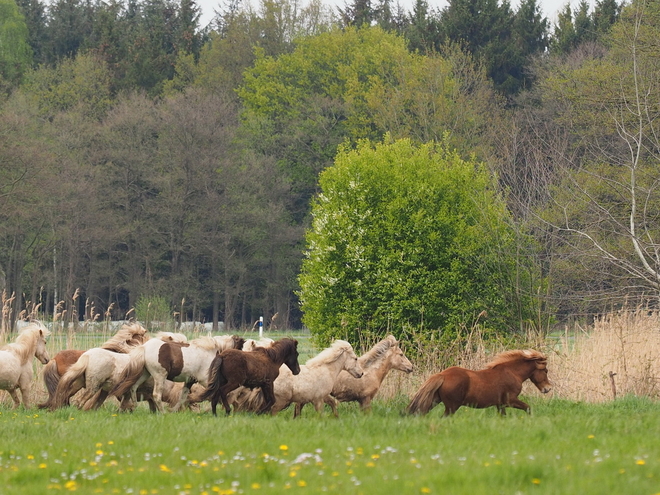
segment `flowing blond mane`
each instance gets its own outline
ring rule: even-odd
[[[146,341],[146,336],[147,330],[138,323],[126,323],[118,330],[116,334],[101,345],[101,348],[111,351],[121,353],[128,353],[135,347],[140,345]]]
[[[167,331],[161,331],[156,334],[154,338],[161,340],[165,342],[172,342],[183,343],[187,342],[187,337],[183,334],[179,333],[175,333]]]
[[[190,345],[204,350],[215,350],[219,347],[219,342],[215,338],[211,336],[203,336],[189,341]]]
[[[50,335],[50,331],[44,326],[37,323],[31,323],[20,331],[15,341],[1,347],[0,350],[6,350],[15,354],[19,359],[21,364],[25,364],[35,351],[38,342],[42,335],[45,340]]]
[[[390,349],[397,344],[396,338],[390,334],[389,336],[375,344],[371,349],[360,357],[358,361],[363,369],[374,365],[386,357]]]
[[[331,346],[323,350],[316,356],[308,360],[305,364],[308,368],[320,366],[331,363],[338,359],[342,353],[348,350],[352,350],[352,346],[349,342],[341,340],[336,340]]]
[[[548,359],[544,354],[538,351],[529,349],[527,350],[516,350],[506,351],[499,354],[490,362],[486,365],[486,369],[490,369],[496,366],[514,361],[523,360],[528,361],[532,360],[539,361],[544,361]]]

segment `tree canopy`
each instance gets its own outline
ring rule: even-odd
[[[353,340],[366,333],[382,335],[390,331],[400,336],[420,330],[454,335],[465,325],[483,319],[487,328],[502,332],[516,329],[532,316],[535,272],[532,264],[522,264],[514,254],[518,243],[504,202],[497,192],[491,177],[481,164],[464,160],[444,143],[416,146],[408,139],[374,145],[364,141],[354,150],[341,150],[332,166],[321,174],[319,182],[321,191],[312,208],[313,222],[307,236],[307,248],[300,276],[300,295],[305,323],[321,343],[339,337]]]

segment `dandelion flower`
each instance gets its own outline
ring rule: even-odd
[[[431,489],[427,487],[422,487],[420,490],[420,492],[424,494],[428,494],[431,493]]]
[[[303,480],[298,480],[297,485],[300,487],[306,487],[307,485],[307,483]]]
[[[537,478],[533,478],[532,481],[533,484],[538,485],[541,483],[541,480]]]
[[[252,483],[251,486],[252,489],[257,490],[261,488],[261,485],[258,483]]]
[[[280,445],[279,449],[284,452],[288,451],[288,446],[283,444],[284,445]]]
[[[642,459],[638,459],[636,462],[636,464],[642,466],[640,465],[645,465],[645,461]]]
[[[172,472],[170,468],[163,464],[162,464],[159,466],[161,471],[164,472],[170,473]]]

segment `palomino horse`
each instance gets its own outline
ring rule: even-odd
[[[270,411],[275,399],[273,388],[273,383],[279,375],[281,367],[285,366],[295,375],[301,372],[298,360],[297,340],[284,338],[267,347],[257,347],[250,352],[235,350],[227,350],[220,353],[214,358],[208,372],[207,388],[201,396],[201,400],[210,400],[213,414],[216,415],[217,404],[220,399],[228,416],[231,412],[227,397],[230,392],[241,386],[252,388],[260,387],[265,398],[261,407],[257,412],[261,414]]]
[[[57,386],[61,377],[79,358],[86,351],[82,350],[69,349],[58,352],[43,369],[43,377],[49,396],[47,401],[37,406],[40,408],[50,408],[53,402]],[[122,325],[115,335],[105,342],[100,348],[121,353],[127,353],[134,347],[143,343],[148,339],[145,328],[138,324],[132,323]],[[65,404],[68,405],[68,399]]]
[[[42,324],[32,323],[22,329],[14,342],[3,346],[0,350],[0,389],[8,391],[14,403],[14,408],[18,407],[21,402],[25,408],[30,408],[30,392],[33,376],[33,356],[44,364],[48,363],[49,357],[46,348],[46,340],[50,333]],[[21,391],[21,400],[18,396],[17,389]]]
[[[138,386],[151,376],[154,380],[153,391],[153,399],[158,411],[164,412],[165,408],[162,400],[163,389],[167,380],[184,383],[179,400],[173,410],[178,410],[186,400],[191,387],[196,381],[206,387],[209,368],[217,353],[227,349],[241,349],[245,341],[242,337],[227,335],[201,337],[186,343],[169,342],[165,343],[153,343],[149,342],[137,348],[130,353],[130,360],[115,387],[111,390],[111,394],[119,397],[130,391],[132,402],[136,398]]]
[[[300,367],[300,372],[296,377],[283,367],[274,383],[275,403],[270,411],[274,415],[291,404],[296,403],[294,418],[298,417],[303,406],[307,403],[312,403],[318,413],[322,412],[324,400],[331,392],[339,374],[343,369],[356,378],[362,377],[363,371],[358,363],[358,359],[350,343],[342,340],[337,340],[329,347]],[[248,399],[248,408],[253,410],[264,399],[257,393]]]
[[[478,408],[496,406],[501,415],[505,415],[505,407],[512,407],[529,412],[529,405],[518,399],[524,381],[528,379],[544,394],[552,390],[547,375],[547,359],[544,354],[533,350],[514,350],[500,354],[481,371],[473,371],[458,367],[452,367],[433,375],[423,384],[407,407],[407,412],[413,414],[425,414],[442,401],[445,406],[444,416],[451,415],[463,405]]]
[[[392,334],[377,343],[366,353],[357,359],[365,374],[358,380],[346,371],[342,371],[335,382],[330,396],[325,397],[325,403],[331,407],[334,415],[337,416],[337,401],[342,402],[358,401],[362,410],[366,411],[370,410],[372,400],[380,388],[383,381],[391,370],[398,370],[410,374],[413,370],[413,366],[401,349],[397,340]]]
[[[103,348],[93,348],[83,353],[61,378],[57,386],[53,400],[50,406],[51,410],[67,405],[70,398],[82,389],[85,389],[79,401],[80,407],[84,410],[97,409],[102,405],[111,390],[118,381],[123,370],[129,362],[130,354],[114,352]],[[183,335],[164,332],[159,336],[167,340],[185,338]]]

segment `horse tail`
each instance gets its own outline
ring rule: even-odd
[[[74,396],[85,384],[86,372],[89,362],[89,355],[83,354],[62,376],[58,382],[50,408],[52,410],[68,405],[70,397]]]
[[[109,393],[110,396],[115,396],[119,398],[129,391],[134,384],[140,379],[144,371],[146,361],[145,350],[144,346],[139,346],[130,351],[129,355],[130,359],[128,363],[120,375],[115,386],[113,388]]]
[[[222,372],[221,368],[223,359],[218,353],[210,364],[208,375],[207,386],[204,391],[200,394],[199,401],[212,400],[215,398],[216,404],[220,394],[220,388],[227,383],[227,379]]]
[[[430,377],[420,388],[410,402],[405,411],[410,414],[427,414],[439,401],[440,395],[439,395],[441,387],[444,382],[444,376],[438,373]]]
[[[43,368],[43,378],[49,396],[47,401],[36,406],[41,409],[49,408],[53,402],[56,390],[61,377],[57,369],[57,363],[55,359],[51,359]]]

